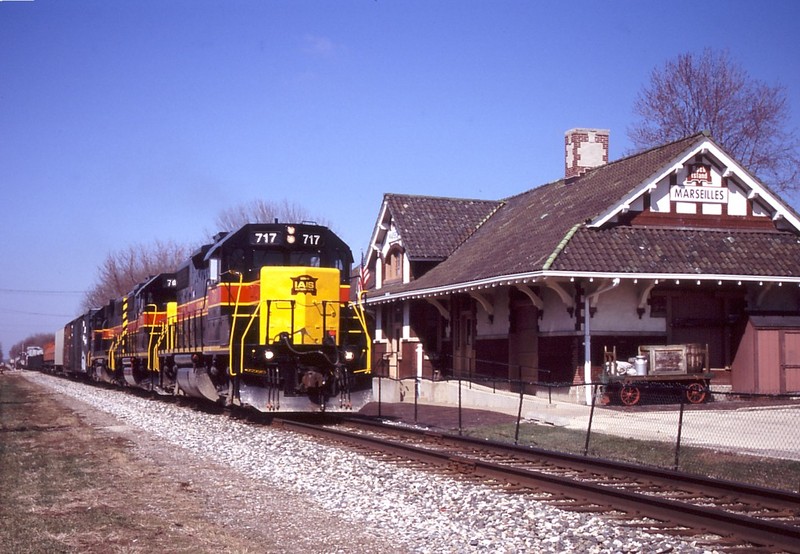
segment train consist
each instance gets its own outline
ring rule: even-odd
[[[353,262],[351,249],[327,227],[310,224],[275,224],[247,224],[234,232],[215,235],[214,242],[201,248],[174,273],[157,274],[134,288],[129,294],[79,316],[56,333],[54,352],[44,365],[73,376],[176,395],[183,395],[231,406],[248,406],[263,412],[284,411],[316,411],[357,409],[371,398],[369,338],[364,313],[359,303],[350,300],[350,273]]]

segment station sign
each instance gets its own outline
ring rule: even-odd
[[[711,173],[711,167],[706,164],[690,164],[687,177],[683,184],[677,184],[670,187],[670,201],[683,202],[725,204],[728,202],[728,190],[726,186],[716,186],[712,185]]]

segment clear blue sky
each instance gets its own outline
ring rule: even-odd
[[[787,87],[795,127],[800,127],[800,1],[658,1],[348,0],[326,1],[90,0],[13,2],[0,0],[0,231],[0,343],[6,356],[11,346],[34,332],[52,332],[78,314],[82,291],[94,284],[96,269],[110,251],[160,239],[200,243],[222,209],[261,198],[298,203],[331,223],[357,255],[367,246],[384,192],[498,199],[556,179],[563,174],[563,132],[572,127],[610,128],[612,160],[628,151],[633,100],[653,68],[683,52],[724,47],[753,77]]]

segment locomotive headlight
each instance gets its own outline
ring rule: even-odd
[[[271,350],[265,350],[264,355],[266,360],[268,361],[272,360],[275,356],[275,353]]]
[[[354,360],[355,358],[355,353],[351,350],[346,350],[344,351],[344,355],[345,361],[349,362]]]

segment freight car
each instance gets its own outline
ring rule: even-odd
[[[90,347],[93,335],[92,330],[101,328],[101,323],[97,316],[98,310],[91,310],[67,323],[63,330],[63,345],[62,350],[63,372],[69,376],[76,377],[85,377],[89,375],[89,365],[92,353]]]
[[[42,371],[44,364],[44,349],[40,346],[30,346],[27,347],[23,356],[24,360],[23,368],[30,370]]]
[[[53,373],[55,370],[56,346],[54,341],[45,344],[43,348],[43,358],[42,371],[48,373]]]
[[[645,391],[654,393],[679,392],[688,403],[697,404],[707,401],[709,394],[709,382],[713,375],[709,368],[708,345],[692,344],[678,344],[676,345],[647,345],[639,346],[637,355],[626,362],[617,360],[616,348],[604,349],[604,363],[601,379],[603,386],[601,400],[605,403],[616,401],[628,406],[633,406],[640,402]]]
[[[99,381],[142,388],[164,394],[183,395],[233,406],[249,406],[261,411],[320,411],[358,408],[371,398],[369,341],[365,316],[360,304],[350,299],[350,273],[354,258],[348,246],[328,228],[312,224],[274,224],[246,224],[235,232],[218,234],[212,243],[199,248],[176,272],[157,275],[138,285],[127,295],[71,321],[64,329],[64,371]]]

